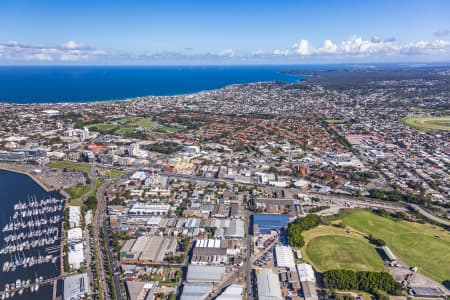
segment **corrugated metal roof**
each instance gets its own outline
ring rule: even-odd
[[[257,278],[258,300],[282,300],[282,297],[280,287],[279,280],[277,275],[273,273],[271,269],[261,269],[257,274]]]
[[[259,231],[262,233],[270,233],[270,231],[276,229],[280,229],[288,225],[289,223],[289,216],[284,214],[256,214],[254,215],[253,216],[253,223],[258,225],[259,227]]]
[[[216,282],[220,281],[221,277],[225,272],[225,267],[223,266],[211,266],[193,265],[189,265],[188,267],[186,279],[187,281]]]
[[[318,295],[317,293],[316,286],[315,282],[307,281],[305,281],[301,283],[302,287],[302,289],[305,300],[314,300],[318,299]]]
[[[87,273],[82,273],[84,274],[78,274],[69,276],[64,279],[64,299],[70,299],[77,298],[84,295],[89,293],[89,282],[88,278]]]
[[[234,237],[243,238],[245,234],[244,223],[244,221],[239,219],[234,219],[230,222],[230,226],[228,232],[228,236],[230,237]]]
[[[304,263],[297,265],[297,269],[299,276],[301,282],[307,281],[314,282],[316,281],[314,271],[311,265]]]
[[[242,300],[242,292],[243,286],[240,284],[233,284],[229,286],[228,286],[223,293],[216,298],[216,300]]]
[[[278,246],[276,247],[275,248],[275,252],[276,262],[277,266],[282,267],[287,267],[293,270],[295,270],[296,266],[293,255],[292,248],[288,246]]]
[[[394,261],[397,259],[395,255],[392,252],[389,247],[385,246],[382,247],[382,248],[384,252],[388,258],[389,260]]]
[[[201,283],[193,284],[185,283],[183,286],[183,290],[181,296],[180,295],[180,300],[198,300],[205,299],[212,290],[212,284],[206,283]]]

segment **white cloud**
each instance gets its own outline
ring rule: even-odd
[[[328,56],[332,55],[347,56],[360,56],[383,55],[417,55],[450,54],[450,41],[440,39],[432,41],[421,41],[402,44],[396,42],[396,39],[392,37],[384,39],[376,35],[369,40],[364,39],[359,36],[353,36],[346,40],[336,43],[328,39],[323,41],[323,47],[315,48],[310,44],[308,40],[302,40],[298,43],[296,43],[291,47],[294,49],[293,53],[302,56]],[[286,53],[287,50],[276,50],[277,54]]]
[[[292,47],[294,50],[294,52],[300,55],[309,55],[310,53],[309,41],[304,39],[299,42],[300,43],[295,43]]]
[[[376,43],[382,42],[381,41],[381,37],[378,35],[374,35],[373,37],[372,35],[371,42]]]
[[[276,56],[288,56],[290,54],[289,50],[284,50],[277,49],[273,50],[272,54]]]
[[[213,63],[222,60],[227,62],[248,60],[259,61],[266,60],[295,61],[297,56],[306,57],[343,58],[359,58],[372,57],[378,59],[387,57],[396,58],[411,56],[432,57],[450,58],[450,41],[443,38],[436,39],[431,41],[416,41],[405,43],[398,42],[394,37],[385,38],[374,34],[369,40],[357,35],[342,41],[334,41],[330,39],[326,39],[316,47],[308,39],[303,39],[292,45],[291,49],[277,48],[273,51],[259,49],[245,54],[237,53],[232,49],[225,49],[221,51],[203,53],[199,52],[187,52],[184,48],[180,51],[138,52],[117,52],[109,53],[72,40],[52,46],[21,43],[13,40],[8,42],[0,43],[0,52],[1,62],[18,62],[22,61],[39,62],[71,62],[84,61],[101,62],[100,57],[106,57],[114,62],[153,62],[157,63],[195,61],[203,63],[207,61]],[[444,29],[439,35],[445,35]]]
[[[99,55],[97,56],[106,55],[108,54],[106,51],[102,50],[93,50],[92,53],[94,55]]]
[[[326,40],[325,39],[323,48],[318,49],[318,52],[327,54],[331,54],[336,53],[337,49],[337,45],[330,40]]]
[[[4,45],[4,46],[11,47],[15,47],[19,46],[19,42],[17,41],[7,41]]]
[[[252,56],[261,56],[265,54],[265,51],[264,51],[260,49],[253,51],[251,53]]]
[[[89,55],[83,54],[85,55],[79,54],[73,54],[67,53],[69,54],[63,54],[58,58],[62,61],[74,61],[87,60],[89,57]]]
[[[62,49],[73,50],[85,50],[89,49],[89,47],[83,44],[79,43],[76,42],[71,40],[61,44],[58,46]]]
[[[435,41],[428,42],[424,41],[420,41],[415,43],[409,43],[404,45],[400,50],[401,53],[406,54],[427,54],[438,53],[445,53],[450,51],[450,41],[442,40],[433,40]]]
[[[218,56],[223,57],[228,57],[230,58],[235,56],[234,50],[232,49],[226,49],[224,50],[219,52],[218,55]]]
[[[51,55],[43,53],[38,53],[34,54],[28,54],[24,55],[24,59],[27,60],[44,61],[53,61],[53,57]]]
[[[28,44],[24,44],[17,41],[8,41],[0,45],[0,52],[3,60],[16,61],[34,61],[38,62],[53,61],[81,61],[86,60],[92,57],[102,56],[107,54],[105,51],[96,49],[74,41],[69,41],[56,46],[47,46]]]

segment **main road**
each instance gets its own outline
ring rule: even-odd
[[[356,203],[363,204],[375,208],[381,208],[390,209],[396,211],[406,211],[405,206],[399,203],[395,203],[364,197],[353,197],[348,195],[332,194],[326,194],[306,192],[301,192],[299,189],[298,191],[310,197],[316,196],[320,197],[344,202],[345,201],[352,201]],[[275,189],[294,189],[292,188],[280,188],[258,183],[242,183],[236,182],[229,180],[224,179],[208,178],[200,176],[181,174],[164,172],[159,175],[175,178],[194,181],[212,182],[235,184],[241,184],[250,187],[265,187]],[[258,198],[258,200],[294,200],[296,199],[290,198]]]
[[[98,282],[101,287],[102,294],[101,299],[109,300],[108,288],[106,278],[107,278],[105,268],[103,257],[101,250],[101,246],[100,231],[102,227],[102,223],[103,217],[105,211],[104,207],[104,203],[100,203],[97,197],[97,205],[93,221],[93,241],[95,245],[95,254],[96,262],[100,272],[97,275],[99,282]],[[95,182],[97,178],[95,163],[91,164],[91,170],[89,175],[91,182],[91,188],[95,194]],[[97,191],[96,196],[98,196],[99,187]]]
[[[246,222],[246,255],[244,265],[245,274],[246,290],[247,295],[246,299],[251,300],[253,299],[253,295],[252,274],[252,248],[253,240],[251,221],[253,212],[246,208],[245,212]],[[250,195],[250,193],[247,194]]]
[[[108,275],[105,266],[105,262],[102,251],[103,247],[102,240],[99,233],[103,230],[106,241],[107,249],[105,249],[108,255],[111,266],[113,280],[112,284],[115,290],[117,300],[123,300],[123,296],[121,290],[120,280],[118,271],[116,272],[117,268],[113,250],[109,245],[111,245],[109,228],[107,224],[107,214],[106,207],[105,192],[110,185],[121,179],[120,177],[115,179],[108,179],[97,189],[96,194],[97,206],[94,218],[93,227],[93,231],[96,254],[98,264],[100,269],[100,276],[103,295],[103,299],[111,299],[107,282]],[[93,163],[91,170],[91,181],[93,181],[95,187],[95,179],[97,179],[95,167]]]
[[[419,206],[415,204],[410,204],[411,207],[417,212],[426,218],[437,223],[450,227],[450,222],[444,219],[438,217],[430,213],[424,209]]]

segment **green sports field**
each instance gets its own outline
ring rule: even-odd
[[[450,116],[434,117],[419,117],[409,116],[411,117],[406,117],[401,120],[404,124],[422,131],[435,130],[442,130],[449,131],[450,129]]]
[[[329,225],[321,225],[303,233],[305,244],[301,249],[304,260],[311,263],[319,272],[335,268],[342,268],[358,270],[382,270],[384,264],[376,251],[374,246],[369,243],[366,237],[370,234],[379,239],[383,239],[397,257],[410,266],[418,266],[421,273],[439,282],[450,280],[450,233],[442,228],[426,224],[422,224],[404,221],[399,221],[377,215],[365,210],[352,210],[345,213],[333,223],[345,222],[347,228],[341,228]]]
[[[450,280],[450,233],[441,228],[423,224],[403,221],[396,221],[362,210],[355,210],[345,215],[342,219],[345,224],[362,233],[367,235],[372,234],[374,237],[383,239],[395,254],[399,258],[409,265],[419,267],[419,271],[433,279],[442,282],[446,280]]]
[[[90,166],[88,163],[84,163],[67,161],[52,161],[46,165],[48,166],[46,167],[57,169],[65,169],[68,171],[72,171],[89,172],[90,168]]]
[[[150,129],[154,132],[164,134],[169,134],[174,133],[178,131],[178,129],[162,125],[152,119],[153,118],[147,117],[131,116],[106,122],[107,123],[99,123],[91,124],[86,127],[90,128],[93,131],[104,133],[113,133],[117,135],[124,136],[126,137],[131,135],[135,132],[137,128],[143,128]]]
[[[325,235],[323,236],[316,237],[309,241],[306,247],[306,253],[308,257],[313,263],[315,267],[318,271],[324,271],[332,269],[348,269],[362,271],[383,271],[384,268],[382,260],[376,251],[374,247],[363,241],[355,238],[335,235]]]

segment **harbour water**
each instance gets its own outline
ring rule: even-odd
[[[0,249],[4,249],[0,257],[0,290],[5,290],[5,285],[20,282],[21,286],[29,280],[28,287],[35,286],[37,281],[55,277],[60,274],[60,254],[61,222],[63,211],[61,206],[64,206],[63,198],[59,193],[46,191],[28,176],[12,172],[0,170]],[[14,296],[8,299],[20,300],[31,299],[37,300],[52,299],[53,285],[39,285],[38,291],[31,292],[31,288],[24,289],[21,295],[17,290]],[[8,224],[14,224],[14,229],[8,228]],[[17,264],[15,268],[6,262]],[[23,249],[20,245],[26,245]],[[27,263],[24,265],[24,258]],[[4,267],[9,265],[9,269]],[[59,282],[59,291],[61,285]]]

